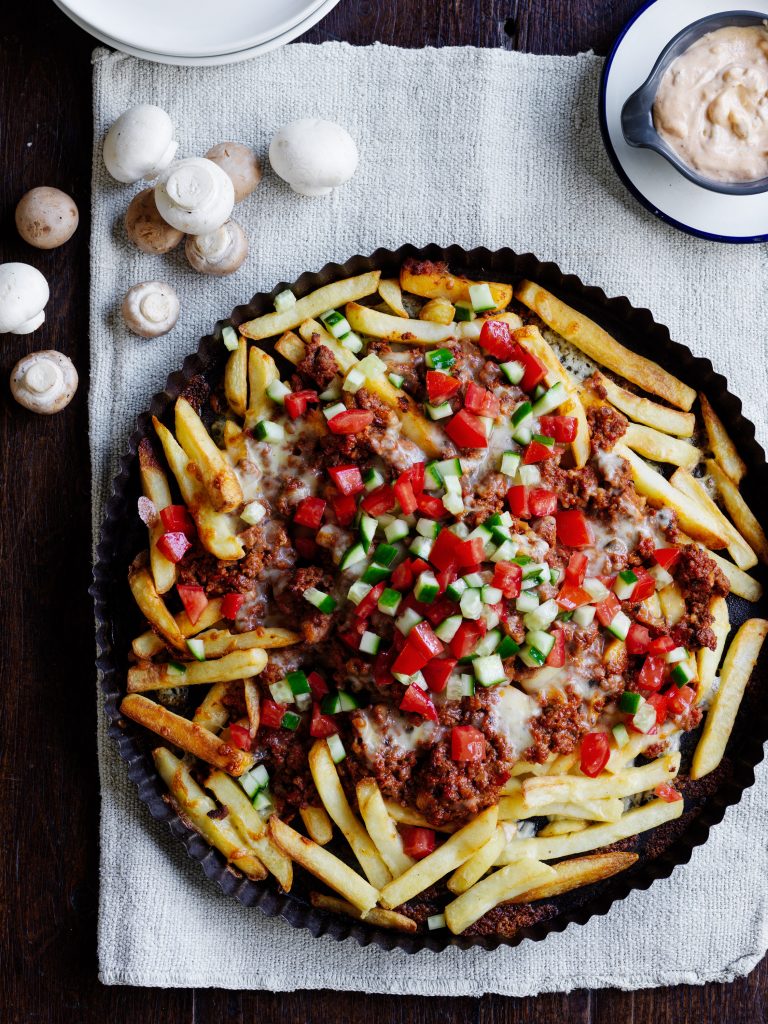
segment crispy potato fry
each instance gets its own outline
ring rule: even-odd
[[[153,524],[148,527],[150,546],[150,565],[157,593],[161,595],[169,591],[176,582],[176,566],[157,549],[157,541],[165,532],[159,513],[173,502],[167,478],[157,459],[151,443],[148,438],[143,438],[139,445],[138,452],[140,475],[143,493],[153,504],[157,514]]]
[[[636,853],[608,852],[564,861],[552,866],[556,876],[550,881],[513,897],[509,902],[514,903],[527,903],[542,899],[549,899],[566,892],[589,885],[625,870],[635,864],[639,858]]]
[[[306,356],[306,345],[293,331],[286,331],[274,345],[276,351],[294,365],[298,365]]]
[[[360,781],[355,789],[360,813],[366,828],[382,859],[390,870],[392,877],[398,877],[411,867],[416,862],[405,853],[401,836],[388,812],[376,781],[370,778]]]
[[[216,659],[237,650],[246,650],[256,648],[269,649],[282,648],[300,642],[302,636],[292,631],[277,627],[262,627],[242,633],[232,633],[226,629],[211,629],[197,635],[203,642],[206,659]]]
[[[759,601],[763,594],[763,588],[761,584],[732,563],[721,557],[714,552],[707,551],[708,556],[712,558],[728,579],[730,584],[730,592],[753,603]]]
[[[546,884],[556,877],[554,869],[536,860],[525,858],[499,869],[467,890],[446,906],[445,911],[446,923],[451,932],[458,935],[499,903],[510,900],[520,893],[540,884]]]
[[[188,401],[180,397],[175,404],[175,422],[177,439],[189,459],[198,469],[210,503],[215,510],[222,512],[233,512],[243,503],[243,495],[238,479],[219,448],[214,443],[202,421]]]
[[[263,648],[254,648],[241,651],[235,651],[218,659],[200,662],[196,661],[181,663],[160,663],[146,662],[130,668],[128,672],[127,687],[128,693],[138,693],[150,690],[190,686],[250,678],[262,672],[267,663],[267,656]]]
[[[198,470],[169,430],[157,418],[153,417],[154,428],[162,444],[169,465],[176,479],[187,507],[197,527],[199,538],[204,548],[218,558],[225,560],[235,560],[243,557],[245,552],[235,533],[232,520],[224,514],[216,511],[209,502],[204,486],[198,476]]]
[[[702,459],[702,452],[692,444],[680,439],[658,431],[651,427],[630,423],[622,441],[634,451],[644,457],[659,462],[671,464],[689,470],[693,469]]]
[[[712,701],[711,706],[706,718],[703,731],[694,755],[690,774],[692,779],[699,779],[711,772],[719,765],[724,754],[743,695],[759,656],[764,641],[768,632],[768,621],[756,618],[745,621],[737,632],[727,652],[720,674],[720,686]]]
[[[245,418],[247,403],[247,379],[248,361],[247,342],[245,338],[240,335],[237,348],[232,352],[227,361],[224,377],[224,385],[225,395],[232,411],[241,419]]]
[[[568,373],[559,361],[554,351],[535,326],[526,326],[512,332],[512,338],[527,351],[538,358],[547,369],[546,382],[549,387],[558,381],[563,384],[568,395],[568,400],[559,411],[575,417],[577,421],[577,436],[570,446],[574,464],[578,468],[584,466],[590,455],[590,434],[585,410],[578,389]]]
[[[553,802],[586,802],[609,798],[623,798],[654,789],[657,785],[676,779],[680,764],[680,752],[675,752],[663,756],[641,767],[627,769],[617,774],[602,774],[595,778],[572,776],[551,776],[526,780],[523,785],[523,796],[528,806],[535,808],[543,808]]]
[[[673,583],[658,592],[658,596],[663,616],[669,626],[676,625],[683,617],[686,611],[685,600],[679,587]]]
[[[383,906],[392,909],[406,902],[458,867],[478,850],[491,836],[496,828],[499,809],[495,806],[486,809],[470,822],[447,839],[445,843],[437,848],[383,888],[380,895],[380,901]]]
[[[344,862],[324,848],[298,833],[275,816],[270,819],[269,828],[271,837],[281,850],[293,860],[346,899],[365,915],[375,907],[379,897],[378,891]]]
[[[223,701],[228,692],[229,683],[216,683],[211,686],[201,703],[195,711],[192,722],[215,734],[219,733],[226,725],[230,717],[230,710]]]
[[[186,646],[185,639],[175,619],[168,610],[164,602],[157,592],[152,576],[147,568],[133,563],[129,570],[128,581],[132,594],[140,610],[151,624],[165,639],[172,647],[178,650],[184,650]]]
[[[708,460],[705,467],[713,480],[728,514],[731,518],[740,534],[754,550],[761,562],[768,565],[768,540],[763,529],[741,495],[737,486],[714,460]]]
[[[706,544],[708,548],[718,549],[727,546],[721,523],[687,495],[680,491],[627,447],[618,442],[612,450],[629,462],[632,475],[637,491],[646,497],[651,505],[658,508],[666,507],[672,509],[677,515],[680,524],[687,533]]]
[[[331,819],[323,806],[307,806],[300,809],[300,816],[311,839],[319,845],[324,846],[330,842],[333,836],[333,829]]]
[[[419,312],[419,319],[447,325],[454,323],[455,308],[448,300],[440,298],[436,298],[427,301],[422,307]]]
[[[464,277],[452,275],[444,264],[432,263],[427,270],[425,265],[416,270],[413,263],[407,261],[401,266],[400,277],[400,285],[403,290],[429,299],[440,298],[446,299],[454,303],[458,301],[469,301],[469,289],[472,285],[485,282],[474,281]],[[508,305],[512,298],[512,287],[508,284],[496,282],[488,282],[497,310],[501,310]]]
[[[724,426],[705,395],[702,392],[699,396],[702,416],[711,449],[715,458],[726,474],[737,486],[747,471],[746,465],[738,453]]]
[[[320,893],[312,892],[310,898],[312,905],[317,908],[331,911],[365,921],[379,927],[412,933],[416,931],[418,926],[414,920],[398,912],[375,907],[364,916],[359,909],[346,901]]]
[[[405,807],[391,800],[385,800],[385,806],[390,817],[399,824],[413,825],[419,827],[434,828],[428,820],[419,812],[412,808]],[[454,827],[449,825],[436,828],[434,831],[451,833],[458,830]]]
[[[505,829],[498,825],[493,834],[481,848],[453,873],[446,884],[448,889],[456,894],[461,894],[470,888],[490,870],[507,841]]]
[[[558,818],[555,820],[551,820],[537,832],[537,836],[546,837],[552,837],[567,834],[584,830],[587,826],[587,821],[569,818]]]
[[[403,304],[401,287],[398,279],[381,279],[379,282],[378,291],[379,295],[396,316],[408,319],[409,315]]]
[[[179,613],[174,618],[183,638],[187,638],[193,636],[215,624],[221,619],[222,598],[215,598],[210,600],[195,624],[191,623],[186,612]],[[134,639],[132,643],[133,653],[139,658],[148,659],[165,649],[165,644],[153,631],[149,630]]]
[[[721,532],[727,541],[728,552],[739,567],[744,570],[757,564],[757,556],[739,532],[723,514],[704,488],[700,481],[694,478],[684,470],[678,468],[670,479],[670,483],[698,505],[699,509],[704,511],[713,525],[717,523]]]
[[[631,734],[629,740],[624,746],[612,749],[609,759],[604,770],[614,774],[621,772],[629,765],[651,744],[658,741],[658,737],[644,734]]]
[[[248,721],[248,727],[251,740],[255,739],[260,723],[260,695],[259,690],[253,678],[247,678],[243,680],[243,691],[244,699]]]
[[[608,402],[634,422],[648,426],[664,433],[681,437],[692,437],[695,429],[696,419],[694,414],[663,406],[623,388],[598,371],[594,374],[596,383],[604,388]]]
[[[696,652],[696,659],[698,680],[697,693],[697,703],[701,702],[707,698],[713,686],[728,635],[730,631],[730,623],[726,599],[718,596],[711,599],[710,604],[710,612],[713,618],[712,627],[716,640],[716,646],[715,650],[703,647]]]
[[[591,821],[602,821],[613,822],[619,820],[623,812],[623,804],[621,800],[613,799],[586,799],[572,802],[567,800],[553,800],[543,805],[532,805],[526,801],[523,791],[512,796],[501,797],[499,803],[499,816],[502,821],[518,820],[545,815],[555,814],[573,818],[581,818]],[[549,777],[545,777],[538,779],[532,777],[531,781],[543,781]]]
[[[253,429],[260,420],[267,418],[274,408],[274,404],[265,391],[269,385],[279,379],[279,374],[273,358],[256,346],[252,346],[249,351],[248,362],[248,378],[249,394],[245,420],[245,429]]]
[[[454,324],[447,325],[430,321],[407,319],[380,312],[352,301],[345,308],[346,317],[353,330],[364,335],[385,339],[390,341],[421,345],[431,345],[443,342],[456,337],[456,328]]]
[[[239,329],[241,334],[254,340],[260,340],[282,334],[297,327],[305,320],[318,317],[322,313],[338,308],[347,303],[371,295],[377,291],[380,278],[380,270],[331,283],[297,300],[297,302],[282,313],[275,312],[267,314],[241,325]]]
[[[352,811],[345,795],[325,739],[316,741],[309,753],[308,759],[311,773],[320,798],[330,817],[343,833],[369,881],[379,889],[391,879],[391,873],[382,859],[369,835]]]

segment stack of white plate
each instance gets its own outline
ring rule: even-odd
[[[56,4],[79,26],[109,46],[139,57],[163,63],[182,65],[204,65],[234,63],[268,52],[304,34],[331,10],[340,0],[139,0],[108,2],[101,0],[55,0]]]

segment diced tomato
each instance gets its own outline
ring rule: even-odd
[[[317,702],[313,702],[311,722],[310,723],[310,736],[317,738],[323,738],[337,733],[338,729],[332,717],[321,713],[320,706]]]
[[[610,750],[607,734],[600,732],[591,732],[584,736],[581,743],[581,755],[580,766],[582,773],[592,778],[598,776],[609,760]]]
[[[679,688],[674,687],[665,695],[669,710],[674,714],[680,714],[687,710],[695,701],[696,697],[696,692],[691,686],[684,686]]]
[[[448,399],[458,391],[461,382],[457,379],[440,371],[428,370],[426,374],[426,383],[428,395],[430,403],[437,404]]]
[[[308,561],[312,561],[317,554],[318,546],[314,538],[304,536],[295,538],[294,545],[301,558]]]
[[[577,432],[577,421],[575,417],[563,415],[552,415],[548,416],[541,416],[539,422],[540,428],[539,432],[543,435],[553,437],[557,443],[569,443],[575,440]]]
[[[383,651],[377,654],[374,662],[373,671],[374,681],[378,687],[385,687],[392,684],[394,681],[391,671],[392,665],[397,655],[397,651],[393,648],[392,650]],[[397,630],[395,630],[395,637],[403,635]]]
[[[594,535],[591,527],[583,512],[577,508],[568,510],[562,510],[556,514],[557,524],[557,537],[560,542],[568,547],[579,548],[588,547],[594,544]]]
[[[653,655],[648,655],[645,660],[638,676],[638,685],[643,689],[653,691],[659,690],[664,679],[665,668],[666,666],[663,660]]]
[[[356,434],[361,432],[373,422],[374,416],[373,411],[361,409],[350,409],[333,416],[328,422],[328,427],[332,433],[340,435]]]
[[[616,614],[621,608],[620,601],[614,593],[610,593],[606,599],[595,606],[596,610],[596,615],[602,626],[608,627],[613,620]]]
[[[159,537],[156,543],[157,550],[169,561],[175,564],[181,560],[186,552],[191,546],[190,541],[184,532],[167,532]]]
[[[513,359],[522,363],[525,367],[525,373],[519,385],[524,391],[532,391],[537,385],[543,381],[546,374],[546,368],[536,357],[529,353],[519,345],[516,345],[515,349],[512,355]]]
[[[456,611],[455,603],[448,598],[442,597],[430,604],[425,606],[425,616],[433,626],[437,626]]]
[[[436,575],[440,594],[444,593],[448,585],[456,580],[458,576],[455,566],[451,564],[446,569],[438,571]]]
[[[477,643],[485,633],[487,628],[484,620],[464,620],[449,644],[451,654],[458,659],[462,658],[471,653]]]
[[[497,417],[500,412],[500,403],[498,398],[489,391],[477,385],[471,381],[467,386],[464,398],[464,404],[466,409],[480,416]]]
[[[636,569],[635,572],[638,577],[638,580],[632,592],[630,600],[637,602],[644,601],[655,593],[656,585],[654,578],[643,569]]]
[[[538,441],[533,440],[527,446],[523,455],[522,461],[524,465],[536,464],[551,458],[555,453],[555,446],[550,447]]]
[[[180,532],[185,534],[188,538],[193,539],[196,532],[195,524],[186,506],[182,505],[170,505],[159,511],[159,513],[162,524],[165,531],[171,533]]]
[[[286,705],[281,705],[270,699],[262,699],[260,706],[260,725],[266,726],[272,728],[280,728],[281,726],[283,717],[287,709]]]
[[[486,742],[484,734],[473,726],[453,726],[451,733],[451,760],[473,762],[485,760]]]
[[[637,623],[633,623],[630,627],[625,641],[627,652],[633,655],[642,655],[648,652],[650,641],[649,632],[647,628]]]
[[[413,585],[414,577],[409,561],[407,559],[395,568],[390,578],[390,587],[399,591],[403,591],[408,589]]]
[[[441,692],[446,688],[447,682],[451,674],[457,663],[457,659],[453,658],[436,658],[429,662],[423,669],[423,673],[429,687],[434,692]]]
[[[393,488],[389,485],[385,484],[372,491],[361,500],[361,507],[372,516],[376,517],[385,513],[391,512],[395,506],[395,496]]]
[[[430,560],[437,569],[442,570],[458,565],[458,557],[457,553],[462,543],[461,539],[456,536],[452,531],[443,528],[438,535],[433,545],[430,555]]]
[[[462,541],[457,545],[456,552],[456,563],[458,568],[468,569],[479,564],[483,561],[485,553],[484,544],[482,538],[477,537]]]
[[[654,559],[659,566],[669,572],[677,563],[681,554],[681,549],[678,547],[671,547],[667,548],[657,549],[654,552]]]
[[[317,392],[313,390],[301,390],[285,396],[285,407],[287,415],[292,419],[296,419],[302,416],[306,411],[308,404],[320,402]]]
[[[392,673],[411,676],[422,669],[430,659],[430,656],[425,654],[422,647],[417,643],[411,642],[410,637],[406,640],[402,649],[398,654],[392,666]]]
[[[229,593],[224,596],[221,609],[223,617],[231,620],[235,619],[236,616],[245,599],[245,595],[238,593]]]
[[[357,504],[354,495],[333,495],[330,500],[339,526],[346,526],[351,524],[354,519],[357,509]]]
[[[367,619],[373,612],[376,608],[378,600],[386,586],[386,581],[381,581],[372,588],[360,602],[355,609],[355,616],[360,619]]]
[[[319,700],[329,692],[328,686],[324,678],[317,671],[313,671],[308,674],[307,679],[314,699]]]
[[[364,485],[360,469],[355,465],[343,465],[345,466],[329,467],[328,472],[340,493],[345,496],[357,494],[364,490]]]
[[[353,629],[350,630],[339,632],[340,639],[351,649],[358,652],[360,648],[360,634]]]
[[[649,643],[649,653],[652,655],[662,655],[667,653],[674,649],[677,645],[671,637],[667,636],[660,636]]]
[[[236,748],[246,751],[251,751],[251,737],[248,729],[236,723],[232,723],[229,727],[230,738]]]
[[[514,485],[507,491],[507,500],[513,515],[519,518],[528,518],[531,514],[529,506],[529,489],[524,485]]]
[[[492,586],[501,590],[505,598],[510,599],[518,597],[521,593],[522,573],[522,567],[516,563],[512,563],[502,561],[495,564]]]
[[[444,649],[444,645],[434,633],[428,622],[423,621],[415,626],[409,634],[409,641],[418,647],[429,660],[441,654]]]
[[[409,475],[406,471],[399,477],[394,486],[394,494],[404,515],[408,515],[415,511],[417,507],[417,501]]]
[[[316,497],[306,497],[299,502],[294,516],[294,524],[301,525],[316,530],[320,527],[326,504],[324,499]]]
[[[415,577],[425,571],[429,571],[429,566],[427,562],[420,558],[411,559],[411,568]],[[414,598],[414,604],[416,603]]]
[[[425,462],[421,461],[413,464],[408,471],[412,485],[415,494],[419,494],[424,490],[425,468]]]
[[[503,321],[486,320],[482,326],[479,338],[479,343],[482,348],[500,361],[509,360],[514,354],[516,346],[512,339],[509,325]]]
[[[192,624],[196,623],[209,603],[203,587],[198,585],[189,585],[177,584],[176,588],[185,610],[187,616]]]
[[[563,629],[556,629],[552,631],[555,638],[555,643],[546,659],[545,664],[552,667],[563,667],[565,664],[565,635]]]
[[[655,787],[654,792],[659,798],[666,802],[672,803],[683,799],[682,794],[669,783],[662,783]]]
[[[584,582],[588,565],[588,556],[582,552],[574,552],[570,557],[565,572],[565,577],[566,581],[579,586]]]
[[[424,515],[434,519],[438,519],[443,518],[446,514],[446,509],[441,499],[435,496],[424,493],[416,494],[417,506],[419,511]]]
[[[556,493],[542,488],[532,488],[529,493],[528,498],[528,504],[531,516],[538,517],[552,515],[557,511],[557,497]]]
[[[448,421],[445,427],[446,432],[452,441],[458,446],[464,448],[487,448],[488,443],[484,425],[474,414],[466,409],[462,409]]]
[[[665,723],[667,717],[669,701],[668,700],[668,695],[664,695],[657,693],[653,693],[647,699],[647,703],[655,709],[656,713],[656,727],[652,730]]]
[[[438,721],[438,715],[433,701],[425,691],[415,684],[410,684],[406,690],[399,706],[401,710],[416,713],[429,720],[436,722]]]
[[[429,828],[418,826],[400,825],[400,832],[402,837],[404,853],[416,860],[422,859],[434,851],[436,844],[435,830]]]
[[[592,599],[590,595],[580,587],[566,581],[561,587],[556,597],[557,604],[566,611],[571,611],[576,608],[590,603]]]

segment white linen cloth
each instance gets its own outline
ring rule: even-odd
[[[412,50],[331,43],[293,45],[255,60],[227,67],[193,70],[149,63],[101,49],[95,52],[90,405],[94,529],[98,528],[109,485],[137,416],[215,321],[256,292],[351,255],[410,242],[514,247],[537,256],[652,311],[693,353],[711,356],[767,442],[763,371],[768,361],[768,338],[760,315],[768,282],[764,246],[727,247],[690,238],[652,218],[627,194],[604,154],[597,122],[597,92],[601,61],[594,56],[552,57],[468,48]],[[108,984],[283,990],[321,988],[434,995],[529,994],[594,987],[634,988],[732,979],[750,971],[768,948],[768,825],[766,772],[685,866],[585,925],[511,950],[405,954],[312,936],[225,897],[166,829],[150,819],[109,739],[100,713],[98,733],[102,789],[99,942],[100,978]],[[167,257],[147,257],[127,243],[121,219],[137,186],[118,185],[106,174],[99,152],[106,128],[125,108],[150,101],[168,110],[178,128],[181,155],[201,155],[220,140],[243,140],[264,154],[274,130],[299,116],[322,115],[346,125],[360,144],[360,169],[349,184],[323,199],[301,199],[267,170],[262,185],[235,213],[251,241],[251,255],[237,274],[221,279],[203,277],[189,269],[180,250]],[[180,294],[182,314],[176,329],[165,338],[146,342],[126,333],[118,309],[128,285],[152,278],[168,279]]]

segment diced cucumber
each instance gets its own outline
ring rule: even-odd
[[[695,675],[691,667],[689,662],[685,661],[675,665],[670,674],[671,679],[679,688],[693,681]]]
[[[473,696],[475,692],[475,680],[473,676],[468,674],[462,674],[460,675],[454,675],[449,678],[446,688],[446,699],[450,701],[459,700],[467,696]]]
[[[418,557],[427,560],[429,559],[434,541],[422,536],[416,536],[409,547],[409,551]]]
[[[291,394],[291,389],[285,383],[280,380],[274,380],[266,387],[266,393],[271,400],[280,405],[284,405],[286,395]]]
[[[521,458],[520,453],[509,451],[503,453],[501,460],[500,469],[501,473],[512,478],[516,475],[520,466]]]
[[[490,287],[488,283],[484,282],[470,285],[468,290],[470,300],[472,307],[475,312],[485,312],[494,309],[496,305]]]
[[[598,603],[606,600],[611,592],[608,589],[600,580],[595,577],[587,577],[581,585],[582,589],[587,593],[594,602]]]
[[[450,477],[461,477],[463,472],[460,459],[456,457],[437,462],[437,467],[443,479]]]
[[[277,312],[284,312],[296,304],[296,297],[291,289],[284,289],[275,296],[274,301],[274,307]]]
[[[295,703],[295,698],[287,679],[283,678],[268,686],[271,695],[274,701],[280,704]]]
[[[625,640],[627,636],[632,623],[628,616],[619,610],[614,617],[608,627],[609,631],[620,640]]]
[[[657,715],[656,710],[652,705],[645,701],[643,701],[636,713],[633,715],[632,724],[638,731],[644,734],[648,734],[657,725]]]
[[[461,539],[466,539],[469,533],[469,529],[466,523],[462,522],[459,522],[452,524],[450,528],[453,533]]]
[[[320,393],[318,397],[323,402],[332,401],[336,401],[341,397],[342,389],[341,382],[337,376],[322,393]]]
[[[524,616],[524,624],[528,630],[546,630],[556,618],[559,612],[559,607],[554,599],[549,599]]]
[[[172,677],[183,677],[187,670],[185,665],[176,661],[168,661],[166,670],[168,675]]]
[[[260,816],[266,820],[274,811],[274,804],[268,792],[261,790],[255,794],[252,803],[254,809],[258,812]],[[292,715],[292,718],[298,718],[298,716]]]
[[[511,540],[505,540],[496,550],[491,556],[491,561],[495,562],[506,561],[510,561],[515,557],[517,550],[517,544]]]
[[[475,648],[475,654],[479,657],[485,657],[493,654],[496,650],[502,638],[501,630],[496,629],[492,629],[479,641]]]
[[[430,915],[427,919],[427,926],[429,931],[442,929],[447,927],[445,915],[443,912],[438,914]]]
[[[656,586],[656,590],[661,590],[675,582],[673,576],[665,569],[658,565],[653,565],[648,571],[650,575],[654,578]]]
[[[454,318],[457,323],[472,321],[475,317],[475,313],[470,302],[463,300],[459,300],[454,303]]]
[[[205,645],[203,640],[199,638],[190,638],[186,640],[186,645],[191,655],[198,661],[202,662],[206,660],[205,653]]]
[[[363,512],[360,517],[359,528],[361,543],[365,551],[368,552],[374,539],[379,521]]]
[[[377,604],[378,610],[383,614],[393,617],[396,615],[402,599],[402,595],[398,591],[391,588],[385,588],[379,597]]]
[[[341,402],[323,408],[323,415],[328,421],[341,413],[346,412],[346,406]]]
[[[373,655],[378,654],[381,639],[378,635],[370,631],[366,630],[362,635],[359,646],[359,650],[365,653]]]
[[[546,415],[564,403],[568,397],[565,387],[562,382],[559,381],[554,384],[540,397],[535,402],[533,406],[533,414],[536,416]]]
[[[619,749],[626,746],[629,741],[629,735],[624,723],[618,723],[612,727],[612,733],[616,744]]]
[[[546,660],[546,656],[536,648],[526,644],[521,649],[518,655],[525,665],[530,668],[537,668],[543,666]]]
[[[401,390],[404,382],[404,377],[396,373],[389,373],[388,376],[389,381],[394,387]]]
[[[419,518],[416,523],[416,530],[418,534],[433,540],[435,539],[440,531],[440,523],[433,519]]]
[[[391,568],[379,564],[374,561],[366,568],[361,578],[365,582],[374,585],[387,579],[391,574]]]
[[[454,516],[458,516],[465,511],[465,507],[462,494],[454,492],[449,492],[442,497],[443,506]]]
[[[499,683],[506,682],[506,676],[501,659],[496,653],[491,655],[478,657],[473,661],[472,666],[475,676],[480,685],[487,687],[500,684]]]
[[[380,543],[376,548],[373,556],[376,563],[385,567],[390,567],[397,556],[398,552],[398,548],[391,544]]]
[[[466,590],[460,600],[460,607],[463,618],[475,620],[481,617],[483,606],[480,591],[474,588]]]
[[[395,624],[401,633],[407,636],[415,626],[423,620],[421,616],[412,608],[407,608],[397,620]]]
[[[355,696],[343,690],[340,690],[335,693],[324,696],[321,702],[321,711],[325,714],[334,714],[355,709],[359,707],[359,702]]]
[[[437,580],[433,572],[429,571],[424,571],[419,575],[414,588],[414,595],[417,601],[426,604],[432,604],[438,595],[439,587]]]
[[[483,607],[482,619],[486,624],[486,628],[489,630],[494,630],[501,620],[495,606],[485,605]]]
[[[538,595],[534,593],[527,593],[521,593],[516,600],[515,605],[517,611],[525,614],[533,611],[538,607],[540,603]]]
[[[481,598],[484,605],[497,605],[503,598],[503,592],[498,588],[488,584],[485,584],[481,589]]]
[[[494,418],[491,417],[478,415],[478,419],[483,426],[486,438],[490,438],[494,425]]]
[[[504,636],[496,649],[496,653],[504,660],[511,657],[519,652],[520,648],[519,644],[509,636]]]
[[[363,481],[366,491],[371,491],[376,489],[385,483],[384,475],[376,468],[370,468],[362,474]]]
[[[438,638],[445,642],[450,642],[453,638],[461,625],[463,620],[461,615],[454,615],[447,618],[435,628],[435,633]]]
[[[634,692],[626,691],[621,694],[619,702],[619,707],[620,711],[633,715],[638,711],[642,703],[644,703],[644,698],[639,694]]]
[[[342,740],[338,734],[333,734],[325,739],[334,764],[340,763],[346,756],[346,752]]]
[[[535,388],[533,392],[533,396],[534,402],[541,398],[545,394],[547,389],[544,385],[540,383]]]
[[[363,344],[362,339],[354,332],[350,331],[340,339],[340,344],[351,352],[356,353],[362,350]]]
[[[373,587],[360,579],[350,586],[347,596],[348,598],[353,604],[358,605],[367,595]]]
[[[434,461],[427,464],[425,468],[425,477],[424,486],[426,490],[436,490],[443,486],[443,477],[440,471],[438,462]]]
[[[595,617],[596,610],[593,605],[584,605],[575,609],[573,615],[573,621],[581,628],[585,628],[591,625]]]
[[[322,314],[321,313],[319,318],[331,335],[337,339],[341,339],[351,331],[351,327],[346,318],[338,310],[331,310]]]
[[[358,362],[357,367],[364,375],[368,380],[379,378],[383,375],[387,368],[387,364],[374,353],[369,353]]]
[[[621,600],[628,600],[632,594],[638,581],[638,576],[631,570],[623,570],[618,573],[613,589],[617,597]]]
[[[533,418],[532,413],[532,404],[526,400],[518,404],[513,411],[511,418],[512,426],[516,428],[531,424]]]
[[[440,420],[451,416],[453,411],[451,405],[448,401],[446,401],[438,405],[434,405],[430,403],[425,403],[426,410],[430,418],[434,421]]]
[[[521,465],[518,473],[518,477],[521,484],[525,486],[537,486],[541,481],[541,472],[537,465],[532,464],[530,465]]]
[[[240,514],[240,518],[250,525],[254,525],[260,522],[266,516],[266,509],[259,501],[252,501],[244,507]]]
[[[474,572],[465,575],[463,578],[468,587],[481,588],[485,582],[482,575],[478,572]]]
[[[461,578],[458,579],[448,584],[446,588],[446,595],[452,600],[459,601],[461,597],[467,588],[467,583]]]
[[[343,391],[353,394],[357,393],[365,384],[367,379],[363,373],[357,367],[353,366],[347,373],[343,385]]]
[[[526,642],[529,647],[535,648],[543,654],[545,658],[550,654],[555,642],[555,638],[552,634],[539,630],[532,630],[526,633]]]
[[[395,519],[384,528],[384,534],[387,540],[391,543],[405,539],[409,534],[410,530],[408,525],[403,519]]]
[[[267,420],[261,420],[255,426],[254,433],[257,438],[272,443],[282,441],[285,436],[285,431],[283,425]]]
[[[345,551],[339,564],[339,568],[342,572],[358,562],[365,560],[366,556],[366,552],[361,543],[355,543]]]
[[[664,659],[667,664],[674,665],[687,659],[688,655],[688,651],[682,646],[678,646],[665,654]]]
[[[425,356],[425,362],[428,368],[435,370],[445,370],[450,368],[455,362],[455,357],[449,349],[443,348],[428,351]]]
[[[332,613],[336,606],[336,602],[333,597],[314,587],[310,587],[303,593],[304,599],[324,613],[328,614]]]
[[[240,776],[238,781],[248,797],[251,799],[261,790],[265,788],[268,784],[269,779],[266,770],[263,765],[258,765],[256,768]],[[261,783],[262,774],[259,774],[259,769],[263,769],[263,774],[267,776],[266,781]]]
[[[228,325],[222,329],[222,340],[224,345],[229,351],[233,351],[238,348],[239,340],[238,335],[234,328]]]
[[[523,364],[517,361],[512,360],[501,363],[500,367],[509,382],[514,385],[518,385],[525,375],[525,368]]]

